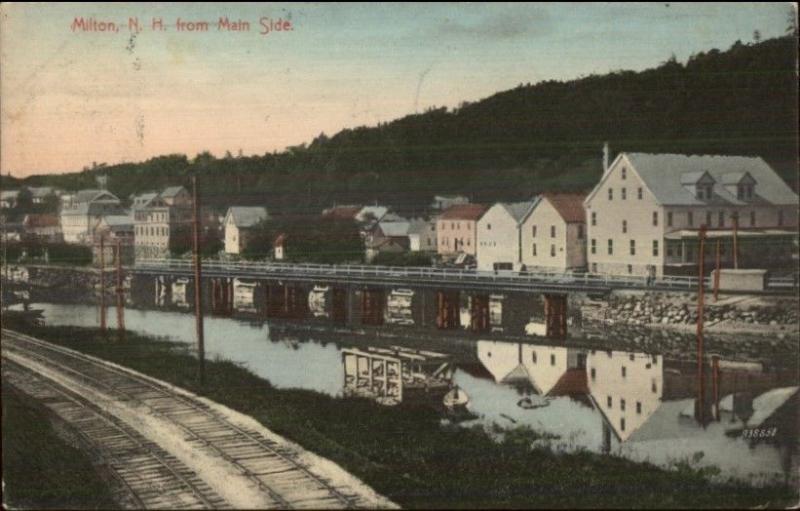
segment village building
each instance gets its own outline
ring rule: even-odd
[[[122,265],[128,265],[133,264],[135,259],[135,223],[133,214],[127,215],[110,215],[100,218],[94,227],[93,260],[94,264],[100,264],[101,239],[103,251],[103,262],[107,265],[116,264],[117,250],[118,246]]]
[[[47,186],[41,187],[29,187],[28,189],[31,195],[31,202],[34,204],[42,204],[46,202],[49,197],[57,198],[61,192],[53,187]]]
[[[161,193],[145,202],[134,202],[133,212],[134,220],[134,250],[136,259],[151,259],[168,257],[173,250],[186,251],[190,250],[191,246],[192,199],[188,191],[184,187],[176,186],[164,189]]]
[[[437,253],[442,256],[447,257],[459,254],[476,255],[478,239],[477,224],[487,208],[483,205],[477,204],[454,205],[442,212],[437,219]]]
[[[286,252],[285,252],[287,241],[288,236],[284,233],[280,233],[276,238],[273,243],[273,251],[274,259],[278,261],[282,261],[286,259]]]
[[[719,239],[722,268],[761,268],[790,267],[797,238],[798,196],[762,158],[733,156],[689,156],[674,154],[621,153],[606,169],[601,180],[584,202],[587,218],[587,256],[590,272],[657,277],[667,274],[695,274],[699,255],[699,228],[705,224],[710,242],[706,243],[705,260],[710,270],[714,263],[715,245]]]
[[[464,196],[459,195],[449,196],[440,195],[436,195],[433,200],[431,204],[430,208],[435,211],[443,211],[453,206],[458,205],[467,204],[470,202],[468,198]]]
[[[521,244],[522,240],[521,227],[523,222],[535,206],[536,201],[528,201],[513,203],[497,203],[487,210],[477,223],[478,243],[476,255],[478,270],[486,271],[499,270],[518,270],[521,265]]]
[[[26,214],[23,219],[24,238],[28,240],[33,240],[53,243],[54,242],[63,242],[63,237],[59,217],[54,214]]]
[[[225,237],[225,252],[228,254],[238,255],[242,253],[246,247],[251,236],[253,228],[258,224],[268,219],[269,215],[265,207],[253,207],[235,206],[229,208],[224,221]]]
[[[107,190],[89,189],[80,191],[66,196],[62,196],[62,202],[60,216],[61,227],[64,241],[70,243],[92,244],[93,240],[93,229],[99,219],[108,215],[117,215],[125,214],[120,199]]]
[[[408,238],[409,236],[409,251],[414,252],[437,252],[436,217],[428,219],[422,218],[414,218],[409,221]]]
[[[585,215],[583,204],[585,194],[544,193],[530,212],[524,219],[520,229],[521,237],[521,265],[527,270],[553,271],[560,272],[586,269],[586,238]]]
[[[381,221],[376,224],[367,237],[365,244],[365,259],[367,263],[371,262],[382,252],[398,253],[407,252],[409,249],[409,238],[408,234],[410,226],[410,222],[399,217],[393,217],[386,221]]]
[[[19,190],[5,190],[0,192],[0,209],[11,209],[16,207],[20,192]]]

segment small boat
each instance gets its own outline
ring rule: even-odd
[[[465,392],[457,386],[454,386],[443,398],[443,403],[445,407],[452,410],[455,409],[465,409],[469,403],[470,399],[466,392]]]

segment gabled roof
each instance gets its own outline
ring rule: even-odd
[[[55,188],[48,186],[44,186],[42,187],[30,187],[28,188],[33,198],[41,198],[46,197],[55,193]]]
[[[504,207],[511,217],[519,224],[521,224],[538,202],[538,197],[532,200],[520,202],[508,203],[500,203],[502,207]]]
[[[438,220],[468,220],[476,221],[480,219],[488,208],[484,205],[480,204],[458,204],[450,207],[443,211]]]
[[[542,200],[547,200],[555,209],[565,222],[570,223],[585,223],[585,212],[583,204],[586,198],[586,194],[572,193],[546,193],[542,195]]]
[[[134,208],[138,209],[147,207],[154,198],[158,197],[158,194],[154,192],[148,192],[137,195],[133,195],[131,198]]]
[[[388,212],[388,208],[383,206],[365,206],[356,214],[355,219],[360,222],[367,220],[367,216],[372,216],[376,220],[380,221],[387,212]]]
[[[701,182],[711,183],[715,182],[714,178],[706,171],[694,171],[681,174],[680,179],[681,184],[686,185],[692,185]]]
[[[389,222],[381,221],[378,226],[385,237],[404,237],[408,235],[410,226],[410,223],[406,221],[391,221]]]
[[[233,222],[236,227],[243,228],[251,227],[262,221],[267,219],[269,215],[265,207],[250,207],[234,206],[229,208],[226,217],[225,222],[227,225],[229,218],[232,218]]]
[[[349,220],[354,219],[362,208],[362,206],[353,205],[341,206],[337,206],[327,209],[322,212],[322,216],[326,218],[343,219],[347,219]]]
[[[746,172],[734,172],[723,174],[721,182],[725,185],[734,185],[742,183],[752,184],[756,182],[754,178],[749,174],[751,173],[744,171]]]
[[[285,240],[289,237],[284,233],[280,233],[276,238],[273,243],[274,246],[281,246],[287,241]]]
[[[722,182],[726,174],[735,173],[748,173],[758,183],[753,193],[763,202],[776,205],[798,205],[798,197],[771,167],[760,157],[696,155],[628,153],[623,153],[638,174],[661,205],[678,205],[685,206],[715,203],[738,205],[748,204],[726,190],[724,186],[714,186],[714,196],[710,201],[698,199],[691,191],[685,188],[680,176],[690,173],[707,172],[717,183]]]
[[[173,197],[179,194],[180,192],[186,190],[181,186],[173,186],[165,188],[161,193],[160,196],[164,198],[168,198]]]

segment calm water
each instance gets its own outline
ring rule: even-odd
[[[462,423],[498,424],[503,427],[525,425],[555,438],[547,442],[554,449],[582,449],[610,453],[667,466],[676,461],[689,460],[696,466],[716,465],[727,476],[745,478],[756,483],[797,473],[797,368],[778,369],[734,360],[720,360],[718,373],[719,421],[712,420],[702,427],[694,411],[697,382],[695,365],[665,359],[662,355],[620,351],[593,350],[489,340],[473,341],[474,349],[465,355],[463,347],[450,353],[438,343],[436,351],[448,357],[430,356],[413,370],[445,386],[442,392],[421,395],[442,411],[442,393],[455,385],[470,398],[467,408],[472,415]],[[343,340],[300,339],[289,336],[271,336],[268,324],[256,325],[227,318],[207,317],[205,324],[206,350],[210,359],[217,356],[237,362],[279,387],[308,389],[335,396],[352,393],[359,369],[351,350],[355,347],[362,356],[370,355],[370,349],[404,344],[399,340],[368,339],[361,336]],[[164,337],[179,343],[194,344],[194,320],[191,314],[128,309],[125,314],[126,328],[140,333]],[[98,326],[97,309],[93,306],[37,304],[33,307],[43,309],[47,325]],[[753,444],[740,433],[743,429],[762,428],[774,432],[780,441]],[[706,403],[714,402],[712,371],[707,367]],[[413,398],[413,389],[407,384],[402,393],[405,400]],[[110,327],[115,325],[113,310],[109,315]],[[711,418],[714,411],[708,407],[704,415]]]

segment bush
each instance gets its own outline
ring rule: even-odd
[[[87,246],[65,243],[50,243],[35,241],[24,241],[20,242],[9,242],[6,250],[0,251],[0,259],[6,251],[9,262],[48,262],[52,264],[65,264],[79,266],[84,266],[92,264],[92,248]],[[25,256],[22,260],[23,252]]]
[[[397,253],[381,252],[372,261],[374,265],[397,266],[418,266],[427,267],[432,266],[432,255],[422,252],[409,252]]]

